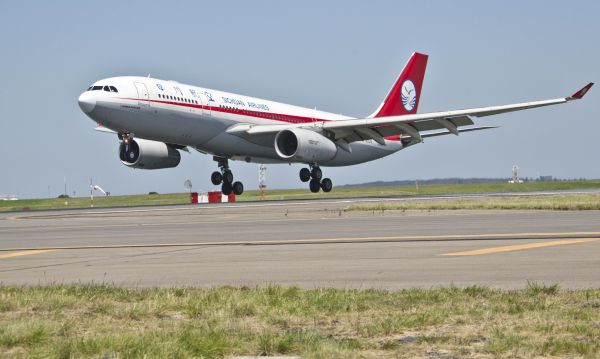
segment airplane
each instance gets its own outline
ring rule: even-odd
[[[237,160],[252,163],[299,163],[307,165],[300,170],[299,177],[302,182],[309,182],[310,192],[331,192],[333,184],[330,178],[323,178],[321,167],[348,166],[375,160],[422,142],[425,138],[497,128],[493,126],[474,126],[473,118],[565,103],[582,98],[594,83],[590,83],[568,97],[489,107],[426,113],[417,113],[428,57],[425,53],[414,52],[380,106],[368,117],[356,118],[220,91],[155,78],[130,76],[106,78],[95,82],[79,96],[78,102],[82,111],[98,124],[97,130],[117,134],[119,141],[119,157],[123,164],[132,168],[149,169],[174,168],[180,163],[180,151],[187,151],[191,148],[201,153],[212,155],[220,170],[211,173],[211,182],[216,186],[221,185],[222,194],[242,195],[244,188],[240,181],[235,181],[228,160]]]

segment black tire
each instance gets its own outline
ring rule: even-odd
[[[223,179],[223,177],[221,173],[217,171],[216,171],[211,174],[211,182],[215,185],[219,185],[222,183]]]
[[[244,189],[243,185],[241,182],[237,181],[238,182],[234,182],[232,186],[233,193],[237,196],[241,195],[243,193]]]
[[[313,193],[317,193],[319,192],[321,188],[319,180],[313,178],[313,179],[310,180],[309,185],[310,191]]]
[[[331,179],[327,178],[324,178],[321,182],[321,187],[323,191],[327,193],[331,191],[332,189],[332,183]]]
[[[300,179],[303,182],[307,182],[309,181],[311,177],[311,173],[309,169],[307,168],[302,168],[299,173]]]
[[[222,194],[227,195],[227,196],[232,193],[232,188],[231,184],[230,184],[223,182],[221,190]]]
[[[233,182],[233,174],[231,171],[227,170],[223,173],[223,182],[231,185]]]
[[[312,171],[311,172],[311,176],[312,178],[318,180],[316,181],[320,181],[322,177],[322,172],[320,168],[321,167],[313,167]]]

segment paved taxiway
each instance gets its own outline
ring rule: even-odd
[[[600,287],[600,211],[569,212],[523,211],[345,212],[341,210],[356,200],[313,201],[115,209],[0,214],[0,282],[4,284],[35,284],[84,282],[109,283],[128,286],[235,285],[293,284],[309,288],[318,286],[394,288],[479,284],[505,288],[522,287],[529,281],[556,283],[569,288]]]

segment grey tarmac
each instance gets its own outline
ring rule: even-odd
[[[245,285],[249,286],[279,284],[305,287],[370,288],[394,289],[419,287],[484,285],[497,288],[522,288],[529,282],[557,283],[566,288],[600,287],[600,211],[390,211],[380,212],[342,211],[347,205],[360,200],[329,200],[209,205],[13,213],[0,215],[0,280],[2,284],[29,285],[59,283],[105,283],[131,287]]]

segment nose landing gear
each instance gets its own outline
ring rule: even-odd
[[[325,192],[330,192],[332,189],[332,183],[331,179],[327,178],[322,178],[322,171],[319,166],[315,165],[310,165],[311,169],[305,168],[301,169],[299,174],[301,182],[309,182],[310,191],[314,193],[318,193],[321,189]]]
[[[211,174],[211,182],[215,185],[221,185],[221,190],[224,195],[228,195],[232,193],[236,195],[241,195],[244,190],[243,184],[239,181],[234,182],[233,174],[228,165],[228,159],[219,157],[214,157],[215,161],[217,161],[220,169],[220,171],[216,171]]]

